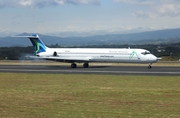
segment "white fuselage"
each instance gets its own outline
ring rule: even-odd
[[[127,63],[154,63],[158,61],[157,57],[152,54],[148,51],[143,49],[127,49],[105,48],[49,48],[45,51],[47,52],[42,52],[38,54],[36,54],[40,57],[50,57],[54,56],[54,53],[58,54],[56,56],[58,59],[71,60],[71,58],[74,59],[74,62],[108,62]]]

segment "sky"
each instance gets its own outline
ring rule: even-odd
[[[80,35],[85,36],[89,35],[108,34],[126,33],[148,31],[154,30],[169,29],[180,28],[180,0],[0,0],[0,36],[10,35],[14,33],[21,33],[25,32],[30,33],[35,33],[57,35],[67,36]]]

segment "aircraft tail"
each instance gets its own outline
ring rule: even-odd
[[[34,34],[28,37],[33,45],[34,47],[34,49],[36,53],[37,55],[37,53],[46,52],[47,47],[46,47],[37,34]]]
[[[33,34],[29,36],[15,36],[18,37],[24,37],[29,38],[32,44],[33,44],[34,50],[36,54],[43,52],[47,52],[46,51],[48,47],[46,47],[37,34]]]

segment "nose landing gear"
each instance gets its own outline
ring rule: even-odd
[[[149,69],[151,69],[152,68],[151,63],[149,63],[148,68]]]

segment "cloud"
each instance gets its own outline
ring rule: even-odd
[[[161,16],[165,16],[176,17],[180,15],[180,5],[176,4],[165,4],[157,8],[158,14]]]
[[[115,2],[121,2],[130,4],[134,4],[145,5],[151,5],[155,3],[155,2],[159,0],[112,0]]]
[[[113,0],[114,2],[123,3],[134,5],[140,5],[139,10],[134,13],[133,13],[136,17],[141,18],[146,18],[154,16],[161,17],[167,16],[171,17],[175,17],[180,16],[180,0]],[[145,6],[146,4],[146,11],[145,13],[144,7],[140,7],[143,6]],[[148,9],[148,13],[147,11]]]
[[[139,18],[149,18],[149,14],[145,12],[141,11],[137,11],[137,13],[136,11],[134,15]]]
[[[100,5],[101,1],[100,3],[100,0],[63,0],[67,2],[65,3],[78,4],[87,4]]]
[[[50,6],[54,6],[68,4],[72,4],[77,5],[81,4],[86,5],[90,4],[95,5],[100,5],[101,1],[100,3],[100,0],[0,0],[0,8],[9,7],[29,7],[33,8],[37,7],[40,8]]]

